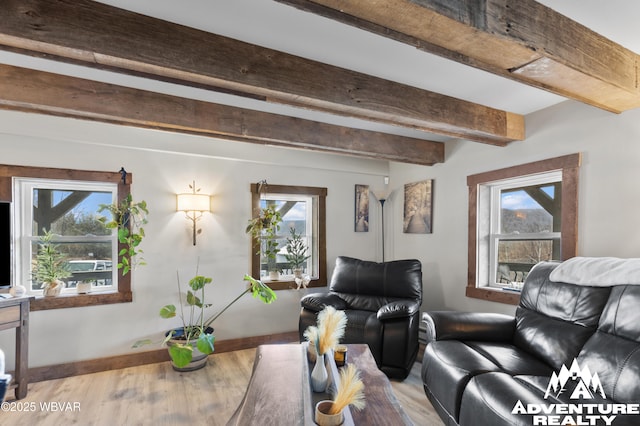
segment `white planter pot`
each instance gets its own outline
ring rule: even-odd
[[[65,283],[63,281],[57,280],[56,281],[48,283],[45,284],[43,291],[43,295],[46,297],[51,297],[58,296],[63,288],[65,287]]]
[[[84,281],[77,283],[77,293],[82,294],[90,293],[91,291],[91,282],[87,282]]]

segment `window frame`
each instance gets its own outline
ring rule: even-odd
[[[120,172],[111,172],[53,168],[9,165],[0,165],[0,200],[12,203],[12,215],[15,215],[15,202],[21,202],[14,199],[13,188],[13,177],[86,181],[112,183],[117,184],[117,199],[122,200],[130,194],[132,179],[132,173],[127,173],[124,181]],[[108,304],[132,302],[131,279],[131,273],[124,275],[117,273],[117,284],[112,292],[106,292],[82,294],[73,294],[69,293],[54,297],[37,296],[32,300],[30,307],[32,311],[78,307]],[[21,266],[16,264],[16,256],[13,252],[12,265],[14,271]],[[118,243],[118,252],[125,247],[122,243]],[[15,285],[15,272],[13,279]],[[11,237],[15,240],[15,234]]]
[[[294,195],[318,197],[317,225],[312,227],[317,228],[318,238],[318,277],[309,282],[308,287],[322,287],[327,285],[326,250],[326,201],[327,189],[318,187],[296,186],[280,185],[268,184],[268,190],[265,192],[269,194]],[[251,257],[251,276],[260,280],[260,256],[254,249],[256,242],[252,236],[250,243]],[[251,184],[252,205],[252,217],[255,217],[260,208],[261,192],[260,193],[261,185],[257,184]],[[294,280],[288,278],[275,281],[270,281],[268,286],[275,290],[283,290],[297,287]]]
[[[561,171],[561,224],[560,257],[562,261],[577,255],[578,207],[578,195],[579,169],[581,162],[581,153],[576,153],[568,155],[487,172],[468,176],[467,181],[469,195],[468,204],[469,208],[468,237],[468,263],[467,284],[465,293],[467,297],[475,298],[509,304],[518,305],[521,296],[514,292],[506,292],[499,289],[479,285],[479,268],[484,266],[490,268],[489,259],[479,259],[479,234],[481,226],[490,226],[486,224],[479,224],[480,215],[478,211],[479,205],[480,187],[494,182],[517,178],[556,171]],[[481,265],[485,260],[488,265]]]
[[[107,192],[111,194],[110,204],[115,202],[118,196],[116,184],[106,182],[52,179],[25,177],[13,177],[14,194],[17,194],[17,200],[13,205],[14,217],[13,221],[14,227],[17,231],[13,239],[15,260],[15,282],[30,282],[31,269],[24,260],[33,258],[32,248],[34,242],[38,242],[40,237],[32,234],[33,219],[33,191],[42,189],[57,190],[79,190],[97,192]],[[118,252],[118,243],[117,234],[114,230],[110,230],[108,235],[89,237],[56,236],[54,243],[75,242],[105,242],[111,242],[111,262],[117,264]],[[117,288],[118,268],[112,270],[112,284],[107,287],[92,286],[92,292],[112,292]],[[27,294],[31,296],[42,296],[42,290],[33,290],[33,281],[30,287],[27,287]],[[63,288],[61,295],[72,294],[76,289]]]

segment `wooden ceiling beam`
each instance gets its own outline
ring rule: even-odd
[[[291,117],[217,104],[98,82],[7,65],[0,65],[0,109],[25,111],[176,132],[201,135],[230,140],[280,146],[424,165],[444,162],[444,143],[338,126]]]
[[[310,12],[334,19],[417,47],[428,52],[607,110],[617,113],[640,106],[639,68],[640,56],[561,14],[533,0],[377,0],[373,3],[356,0],[275,0]]]
[[[525,137],[523,116],[310,60],[146,16],[88,0],[0,0],[0,49],[9,50],[187,85],[240,94],[269,102],[282,103],[377,122],[412,128],[434,133],[497,145],[503,145]]]

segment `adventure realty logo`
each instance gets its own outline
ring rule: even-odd
[[[617,415],[640,415],[640,403],[630,404],[606,403],[588,403],[597,396],[606,399],[604,391],[597,372],[592,375],[587,365],[582,371],[578,363],[575,359],[569,369],[563,364],[559,372],[553,372],[544,396],[545,401],[549,396],[558,397],[569,392],[569,399],[581,401],[576,403],[546,404],[525,404],[518,399],[512,410],[513,414],[533,415],[533,425],[552,425],[556,426],[569,425],[587,426],[606,425],[612,425]]]

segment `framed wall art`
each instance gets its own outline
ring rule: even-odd
[[[369,192],[369,186],[356,184],[355,187],[355,199],[354,232],[369,232],[369,205],[370,201]]]
[[[403,233],[427,234],[432,233],[432,210],[433,180],[431,179],[405,185],[404,190],[404,210]]]

